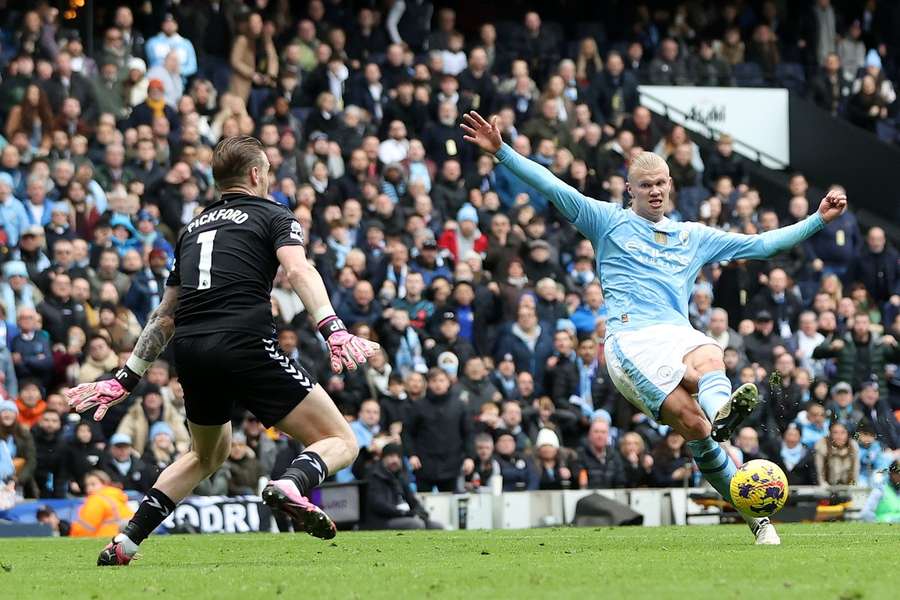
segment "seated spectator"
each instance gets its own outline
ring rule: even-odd
[[[801,485],[817,485],[817,475],[815,467],[813,451],[801,443],[801,433],[799,427],[792,423],[787,427],[772,453],[772,460],[785,472],[790,486]]]
[[[815,403],[810,403],[806,410],[798,415],[796,423],[799,427],[801,432],[801,441],[805,447],[812,449],[816,448],[819,441],[824,438],[827,437],[831,422],[827,419],[825,409],[821,404]]]
[[[147,465],[156,469],[160,472],[174,462],[181,454],[175,446],[174,433],[169,425],[162,421],[158,421],[150,427],[149,438],[149,442],[146,447],[143,454],[142,459]]]
[[[130,435],[123,433],[116,433],[110,437],[106,453],[100,465],[101,469],[109,475],[113,482],[126,490],[132,490],[142,493],[148,492],[156,476],[153,470],[144,463],[134,449]]]
[[[864,417],[862,410],[854,405],[853,391],[851,386],[847,383],[843,381],[839,381],[830,390],[831,398],[829,402],[825,405],[828,422],[842,422],[848,430],[853,432],[859,423]],[[816,438],[813,443],[818,440]]]
[[[894,458],[894,453],[877,440],[875,429],[870,422],[864,421],[857,427],[855,438],[859,446],[860,458],[860,478],[858,485],[869,487],[876,487],[876,473],[888,469]]]
[[[43,392],[39,383],[34,380],[25,380],[20,383],[19,390],[19,397],[16,401],[19,423],[30,429],[37,424],[41,417],[47,409],[47,405],[43,398]]]
[[[568,465],[569,461],[560,445],[559,438],[552,429],[541,429],[538,434],[535,446],[536,450],[536,462],[540,476],[538,489],[544,490],[561,489],[569,489],[573,483],[573,474]]]
[[[504,492],[534,490],[538,489],[540,478],[530,457],[526,456],[517,450],[516,437],[507,429],[500,429],[497,434],[495,445],[495,456],[500,467],[500,472],[502,479],[502,488]]]
[[[99,470],[92,470],[85,476],[85,491],[87,496],[83,505],[79,508],[76,519],[72,522],[70,536],[75,537],[84,537],[111,538],[116,536],[134,514],[128,505],[128,498],[122,488],[114,485],[112,479],[106,472]]]
[[[894,413],[890,408],[886,400],[880,398],[878,382],[872,381],[867,381],[862,384],[859,392],[857,405],[866,420],[871,426],[879,442],[889,448],[900,448],[900,426]]]
[[[623,435],[619,442],[619,452],[623,460],[625,478],[624,487],[629,488],[648,487],[652,482],[654,459],[652,455],[646,452],[644,439],[637,432],[628,432]]]
[[[859,90],[849,98],[847,105],[847,119],[855,125],[874,133],[878,123],[888,117],[888,109],[883,98],[878,90],[875,78],[870,75],[865,75],[861,80],[861,85]]]
[[[815,458],[817,478],[820,485],[857,485],[859,481],[860,467],[860,455],[858,443],[850,437],[848,430],[842,423],[836,422],[831,424],[828,435],[820,439],[815,445]]]
[[[684,438],[678,433],[670,429],[664,438],[658,442],[653,451],[653,464],[651,476],[654,487],[679,487],[684,485],[685,480],[689,479],[693,472],[692,460],[687,451]]]
[[[260,465],[253,452],[246,444],[246,436],[241,432],[234,432],[232,436],[230,453],[225,463],[229,472],[228,495],[251,495],[256,494],[259,488],[259,480],[264,474]]]
[[[479,433],[474,436],[474,457],[464,459],[463,466],[464,486],[467,491],[482,492],[490,492],[494,489],[495,479],[501,476],[500,466],[494,454],[494,438],[492,433]]]
[[[144,382],[136,391],[135,396],[140,397],[140,401],[133,404],[119,424],[116,432],[127,435],[133,446],[135,452],[140,456],[148,445],[150,441],[150,430],[152,425],[158,422],[166,423],[172,430],[176,447],[180,453],[189,450],[190,438],[182,417],[175,409],[171,402],[164,400],[158,385]]]
[[[279,448],[279,446],[268,433],[264,425],[253,415],[249,413],[244,418],[242,430],[246,437],[248,447],[253,451],[265,474],[270,474],[274,466]]]
[[[754,331],[749,335],[745,336],[745,346],[747,357],[751,362],[759,363],[766,371],[771,371],[774,365],[774,352],[775,348],[784,344],[783,340],[774,329],[774,322],[773,315],[767,310],[762,310],[754,315]]]
[[[35,379],[45,386],[51,382],[53,368],[53,360],[49,336],[38,325],[39,314],[33,308],[20,307],[17,317],[17,324],[20,332],[12,340],[9,347],[15,369],[17,379],[21,382],[27,379]]]
[[[610,424],[604,418],[595,418],[590,427],[585,441],[578,450],[577,464],[579,487],[583,489],[598,489],[619,488],[625,486],[625,469],[621,456],[609,443]]]
[[[0,443],[4,446],[5,454],[10,457],[12,464],[12,473],[4,476],[4,482],[11,482],[28,497],[37,497],[33,476],[37,465],[37,458],[34,442],[30,430],[17,421],[18,409],[12,401],[0,400]]]
[[[430,519],[427,512],[421,504],[405,476],[403,465],[403,450],[399,444],[392,443],[385,446],[380,459],[373,467],[366,490],[366,511],[363,517],[363,525],[368,529],[444,529],[442,525]]]
[[[85,479],[88,473],[98,468],[103,456],[103,443],[94,433],[94,429],[89,421],[83,420],[75,427],[73,437],[65,445],[65,470],[70,478],[69,487],[73,493],[80,495],[85,493]]]
[[[760,446],[759,435],[756,429],[748,426],[740,429],[736,437],[734,446],[741,456],[741,462],[745,463],[752,460],[769,458],[761,450]]]
[[[678,43],[673,39],[667,38],[661,41],[658,56],[651,61],[647,74],[650,85],[690,85],[691,81],[688,68],[680,54]],[[641,146],[652,149],[653,145]]]
[[[706,161],[703,176],[703,185],[709,189],[715,189],[715,183],[723,176],[728,177],[734,187],[742,191],[746,189],[748,177],[742,158],[735,154],[733,150],[733,139],[730,135],[722,134],[717,141],[716,150]]]
[[[95,335],[89,340],[87,358],[78,370],[78,383],[95,382],[101,375],[112,373],[119,365],[118,357],[113,351],[108,339],[100,335]]]

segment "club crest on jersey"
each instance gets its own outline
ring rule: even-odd
[[[661,245],[666,245],[668,236],[665,232],[655,231],[654,234],[655,242]]]
[[[680,230],[678,236],[678,240],[680,245],[684,247],[688,247],[690,234],[688,230]]]

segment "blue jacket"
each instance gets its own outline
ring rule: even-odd
[[[145,50],[148,61],[148,68],[163,64],[166,56],[170,51],[174,50],[179,54],[182,78],[186,79],[197,72],[197,59],[195,50],[191,42],[177,33],[170,38],[161,32],[148,40],[145,46]]]
[[[513,333],[513,323],[506,326],[503,332],[499,337],[494,352],[494,357],[498,360],[508,353],[512,355],[517,371],[528,371],[533,374],[536,389],[539,393],[543,380],[543,375],[547,359],[553,352],[553,331],[549,324],[541,323],[541,332],[532,351],[520,337]]]
[[[581,304],[570,317],[579,334],[586,333],[593,333],[596,325],[596,320],[601,317],[606,319],[608,315],[608,309],[604,303],[598,310],[594,311],[585,304]]]
[[[23,207],[28,219],[29,225],[39,225],[43,227],[50,223],[54,204],[48,197],[44,201],[44,210],[40,222],[37,222],[28,203],[23,201]]]
[[[40,380],[45,389],[52,376],[54,367],[51,347],[49,338],[44,331],[37,331],[31,340],[26,340],[21,333],[13,339],[10,348],[10,352],[18,352],[22,357],[22,363],[15,366],[16,375],[19,381],[23,379],[34,378]]]
[[[503,207],[508,209],[515,206],[516,197],[521,193],[527,193],[531,204],[537,213],[542,214],[546,212],[548,204],[544,196],[537,190],[523,181],[515,175],[504,165],[499,164],[494,168],[496,190],[500,198]]]
[[[24,205],[16,198],[11,196],[6,202],[0,204],[0,223],[6,231],[8,238],[8,245],[13,248],[17,245],[22,233],[30,224],[30,220],[29,215],[26,211]]]
[[[846,268],[858,253],[862,245],[862,239],[856,218],[851,212],[846,212],[829,223],[821,230],[810,238],[805,246],[808,254],[808,260],[820,259],[828,266],[836,266],[842,268]]]

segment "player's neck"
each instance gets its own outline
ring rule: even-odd
[[[248,187],[242,186],[231,186],[231,187],[221,190],[220,194],[223,196],[227,194],[240,194],[259,197],[259,194],[255,191]]]
[[[665,215],[644,215],[639,212],[632,206],[630,210],[636,215],[641,218],[649,222],[654,223],[660,223],[666,218]]]

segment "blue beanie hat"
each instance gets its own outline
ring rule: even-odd
[[[10,411],[18,415],[18,408],[14,401],[8,400],[0,400],[0,413]]]
[[[477,225],[479,221],[477,210],[470,204],[466,203],[459,210],[457,214],[457,222],[467,221],[471,221]]]
[[[153,440],[158,434],[164,434],[168,435],[170,439],[174,440],[174,433],[171,427],[166,423],[162,421],[158,421],[151,426],[149,432],[149,440]]]

